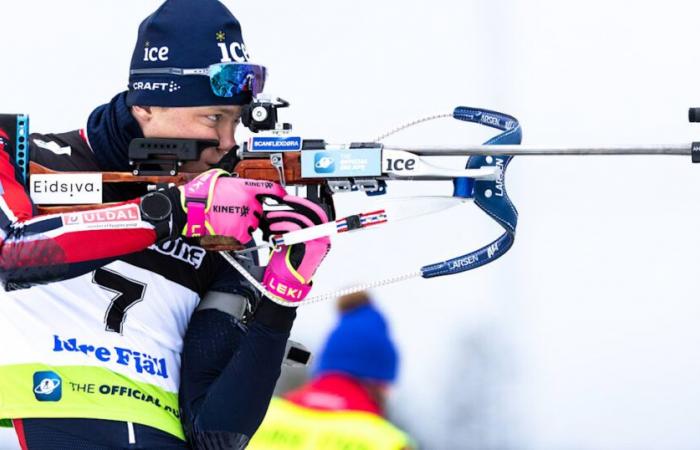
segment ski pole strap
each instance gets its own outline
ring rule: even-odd
[[[458,273],[477,268],[494,261],[508,251],[513,244],[517,222],[518,214],[505,189],[505,178],[506,168],[514,156],[470,156],[465,168],[477,168],[485,166],[495,166],[501,169],[499,177],[495,180],[477,180],[470,178],[454,178],[454,197],[473,198],[475,203],[504,229],[504,233],[490,244],[461,256],[424,266],[420,269],[422,278],[430,278]],[[501,130],[500,134],[488,140],[484,145],[519,145],[522,139],[522,131],[518,121],[514,117],[501,113],[484,109],[465,107],[456,107],[453,113],[454,118],[483,125]]]

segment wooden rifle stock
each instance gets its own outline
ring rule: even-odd
[[[252,158],[239,161],[235,167],[234,171],[239,177],[243,178],[281,182],[277,169],[273,166],[268,158]],[[284,170],[284,180],[286,185],[305,185],[322,184],[326,181],[323,179],[302,178],[301,167],[301,152],[286,152],[282,154],[282,159]]]

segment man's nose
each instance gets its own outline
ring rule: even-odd
[[[235,137],[235,127],[229,126],[223,126],[219,133],[219,144],[218,148],[220,151],[227,152],[231,150],[236,144]]]
[[[232,149],[233,149],[236,144],[235,139],[232,137],[221,137],[219,141],[219,143],[218,150],[222,152],[226,153]]]

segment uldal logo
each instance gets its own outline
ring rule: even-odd
[[[69,225],[85,224],[111,222],[128,222],[140,220],[140,216],[138,206],[133,204],[110,209],[87,211],[79,213],[68,214],[63,216],[63,220],[64,224]]]
[[[62,386],[61,377],[53,371],[39,371],[34,373],[33,377],[34,393],[36,400],[41,401],[59,401],[62,396]]]
[[[331,173],[335,171],[335,162],[333,158],[328,154],[323,152],[315,153],[314,162],[314,169],[316,173]]]

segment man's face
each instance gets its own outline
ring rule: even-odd
[[[242,107],[238,106],[171,107],[145,107],[133,106],[133,112],[140,124],[145,138],[178,138],[212,140],[219,141],[219,147],[208,147],[202,151],[199,160],[186,162],[179,168],[183,172],[204,172],[219,162],[222,157],[236,145],[235,138],[235,130],[240,121]]]

